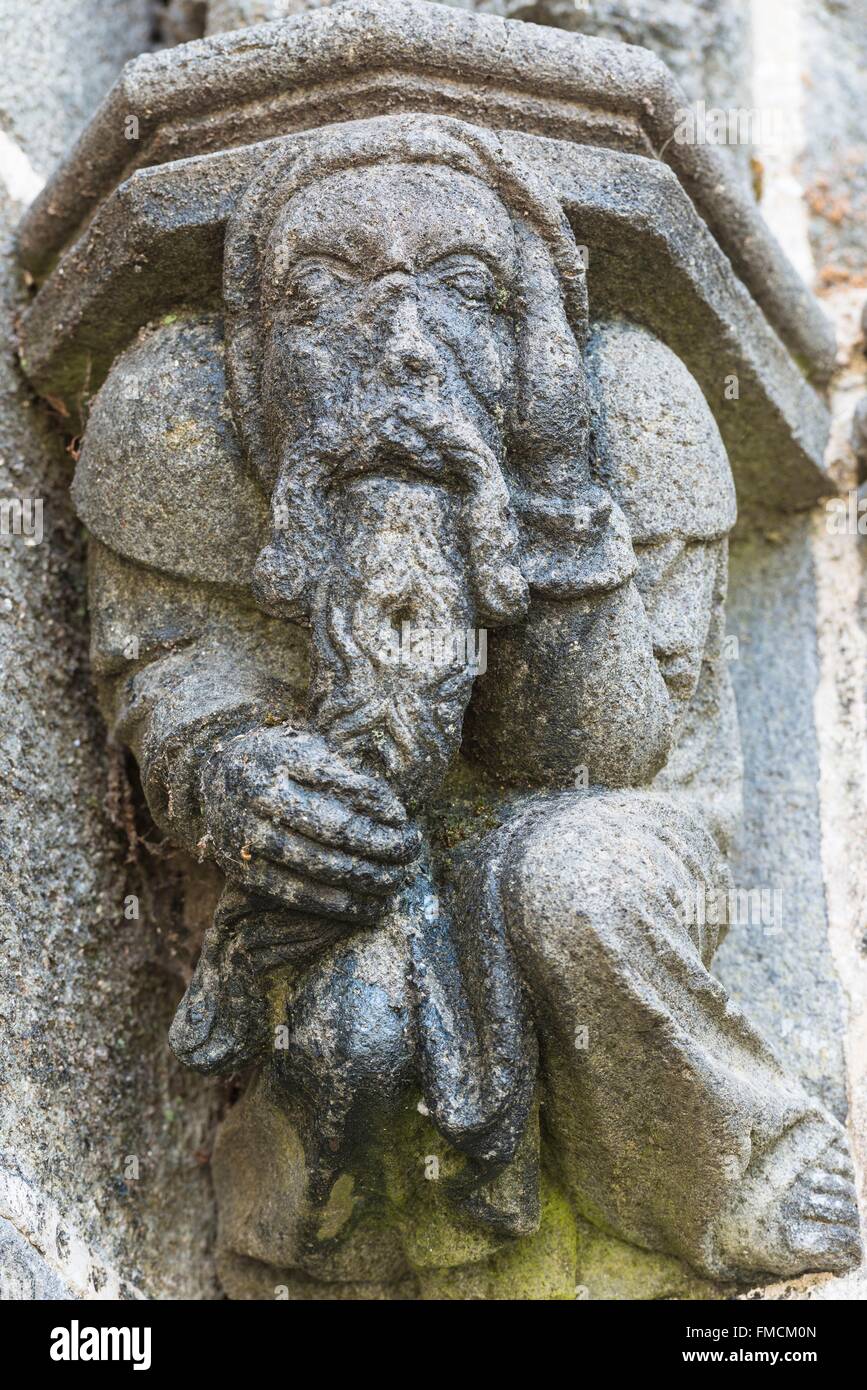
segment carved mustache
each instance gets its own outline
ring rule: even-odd
[[[270,612],[301,621],[309,620],[310,600],[316,580],[328,562],[329,511],[339,506],[338,487],[365,474],[423,477],[458,490],[462,498],[460,513],[461,540],[466,557],[479,620],[494,625],[519,619],[526,611],[529,597],[527,584],[519,565],[518,534],[511,513],[509,491],[496,455],[467,415],[435,402],[402,400],[390,410],[365,417],[357,409],[349,420],[325,422],[305,440],[303,448],[291,451],[284,460],[272,498],[273,537],[257,559],[253,585],[258,602]]]

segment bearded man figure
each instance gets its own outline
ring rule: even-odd
[[[736,717],[722,654],[727,534],[734,521],[734,489],[721,437],[696,382],[659,340],[625,323],[589,325],[584,267],[554,192],[492,135],[448,118],[399,116],[352,123],[279,147],[245,195],[228,229],[224,273],[226,394],[221,323],[210,316],[152,328],[118,361],[95,403],[75,486],[80,513],[91,528],[95,659],[112,729],[135,750],[153,817],[179,845],[215,860],[228,881],[170,1038],[179,1058],[206,1073],[256,1068],[244,1098],[225,1120],[215,1163],[225,1255],[296,1274],[313,1288],[405,1288],[420,1267],[478,1262],[539,1229],[541,1175],[581,1216],[641,1248],[673,1254],[715,1280],[850,1267],[860,1247],[844,1131],[781,1066],[709,971],[720,933],[698,906],[729,891],[726,855],[737,819],[740,771]],[[148,459],[146,489],[166,460],[142,445],[164,405],[156,389],[124,404],[130,375],[164,379],[167,357],[187,416],[222,459],[223,519],[184,548],[181,516],[141,546],[98,523],[106,473],[127,427]],[[268,526],[244,572],[258,516],[257,482],[269,499]],[[466,633],[487,632],[488,671],[467,656]],[[138,634],[132,664],[121,638]]]

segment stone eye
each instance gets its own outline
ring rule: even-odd
[[[493,276],[484,266],[462,264],[442,269],[438,276],[439,282],[466,302],[475,305],[490,304],[494,298],[495,288]]]
[[[289,278],[286,288],[286,299],[290,316],[294,321],[303,321],[311,317],[347,283],[346,278],[338,274],[331,267],[315,264],[299,268]]]
[[[299,302],[303,301],[312,302],[321,299],[326,295],[332,284],[332,278],[324,268],[316,267],[304,271],[293,277],[288,286],[288,292],[290,296]]]

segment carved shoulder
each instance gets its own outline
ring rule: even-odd
[[[253,564],[267,533],[267,504],[260,486],[246,472],[227,406],[221,325],[217,317],[170,318],[148,327],[116,361],[94,401],[72,490],[77,512],[93,536],[125,558],[175,576],[239,588],[248,587]]]

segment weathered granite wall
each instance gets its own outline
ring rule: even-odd
[[[802,33],[807,65],[803,87],[805,146],[797,173],[806,190],[810,239],[819,284],[829,289],[839,286],[867,287],[867,133],[865,127],[867,52],[867,5],[864,0],[803,0]]]
[[[746,737],[747,774],[751,785],[740,874],[747,881],[779,875],[786,885],[786,929],[780,939],[748,937],[742,950],[733,941],[720,961],[727,984],[756,1000],[766,1029],[789,1059],[839,1108],[845,1099],[864,1205],[867,1150],[867,964],[864,929],[866,895],[864,815],[865,684],[864,549],[850,527],[837,532],[830,513],[822,508],[792,526],[743,538],[735,548],[728,627],[740,635],[741,659],[733,668]],[[867,385],[867,364],[860,324],[867,267],[862,191],[867,94],[862,80],[867,10],[862,0],[753,0],[754,103],[774,116],[765,129],[775,133],[755,151],[762,167],[762,212],[792,261],[815,288],[838,333],[838,369],[831,388],[833,423],[826,463],[843,491],[855,488],[856,466],[850,440],[852,414]],[[864,1270],[843,1280],[816,1277],[764,1292],[765,1297],[864,1298]]]
[[[128,838],[115,822],[125,819],[120,765],[106,753],[104,730],[95,713],[88,672],[81,537],[67,497],[72,460],[20,379],[12,353],[13,286],[4,282],[0,407],[0,499],[41,501],[43,537],[0,536],[0,931],[4,966],[0,978],[0,1297],[28,1298],[148,1296],[208,1298],[216,1292],[207,1255],[212,1226],[212,1204],[206,1158],[214,1112],[214,1094],[173,1064],[164,1038],[180,985],[172,976],[170,879],[157,861],[148,860],[149,899],[136,866],[126,862]],[[19,214],[68,147],[126,60],[152,44],[152,15],[148,0],[3,0],[0,9],[0,160],[3,241],[7,242]],[[140,898],[139,918],[129,917],[132,893]]]

